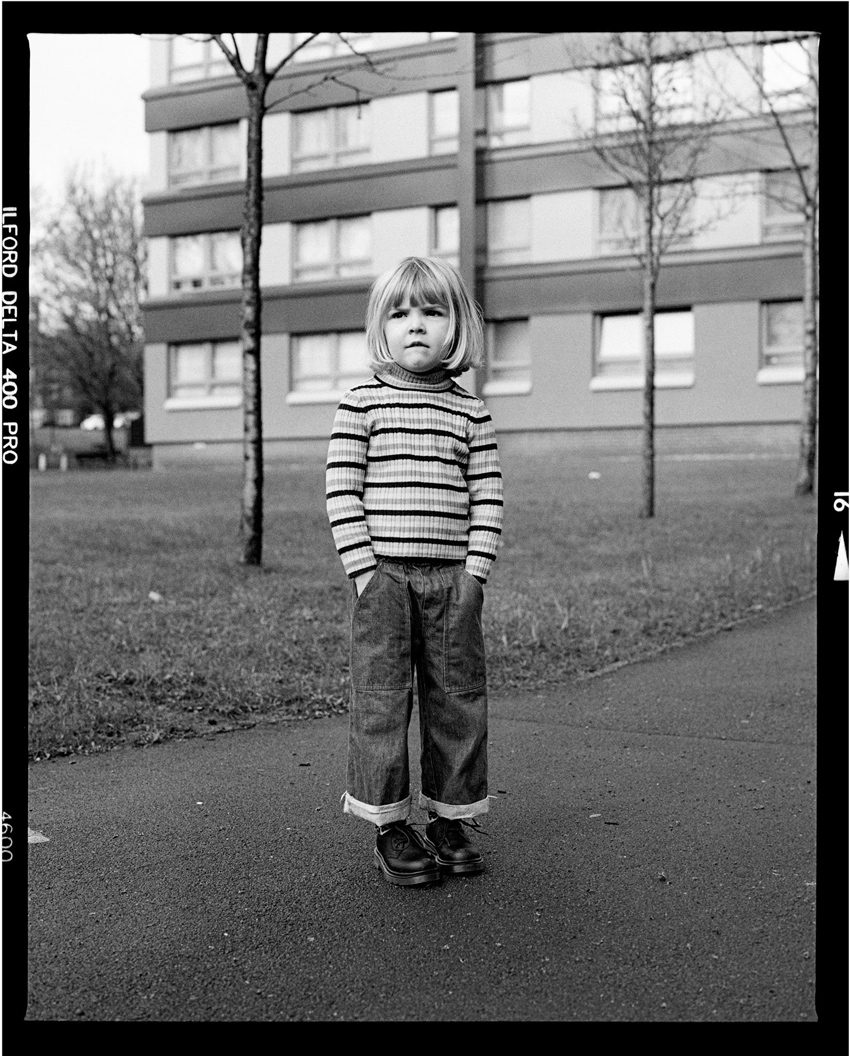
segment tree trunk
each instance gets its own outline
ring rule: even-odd
[[[642,314],[644,363],[642,480],[642,496],[641,517],[652,518],[655,511],[655,337],[654,323],[657,281],[660,267],[660,232],[656,231],[656,203],[663,180],[655,147],[655,98],[653,78],[653,34],[644,32],[644,88],[645,182],[643,200],[643,310]]]
[[[110,463],[114,463],[116,458],[116,451],[114,439],[114,413],[112,409],[107,407],[103,407],[104,436],[107,452],[107,458]]]
[[[654,324],[656,295],[656,281],[650,262],[646,262],[644,274],[643,303],[642,318],[644,354],[642,488],[641,516],[649,518],[654,516],[655,506],[655,338]]]
[[[812,494],[815,486],[815,469],[817,448],[818,368],[819,349],[818,328],[818,295],[819,250],[818,227],[819,220],[818,197],[819,163],[817,132],[817,110],[815,110],[815,124],[812,138],[813,148],[808,180],[811,191],[807,201],[804,236],[803,264],[804,270],[803,313],[804,334],[803,353],[804,370],[798,466],[795,494],[800,495]]]
[[[242,235],[243,264],[242,277],[242,326],[244,423],[243,430],[243,486],[240,528],[243,538],[242,563],[256,565],[262,564],[263,518],[263,471],[261,385],[261,296],[259,278],[259,262],[262,230],[263,197],[262,174],[262,145],[264,88],[253,86],[248,88],[248,127],[247,168]]]

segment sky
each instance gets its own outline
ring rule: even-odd
[[[149,40],[130,34],[44,34],[29,34],[30,56],[30,186],[42,188],[52,200],[59,197],[67,170],[75,164],[92,165],[97,173],[110,169],[117,174],[145,178],[148,166],[148,150],[141,93],[149,86]]]

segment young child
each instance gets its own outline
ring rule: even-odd
[[[467,821],[487,811],[487,697],[481,616],[484,584],[497,551],[502,523],[502,482],[495,434],[485,405],[455,382],[454,377],[482,362],[483,320],[455,268],[438,258],[409,257],[374,281],[367,310],[366,335],[374,377],[346,392],[336,412],[327,460],[327,510],[337,550],[352,584],[350,733],[344,810],[378,826],[374,861],[387,881],[404,886],[438,880],[441,872],[472,873],[484,870],[483,858],[466,834]],[[411,809],[407,736],[412,710],[412,668],[416,667],[421,741],[421,805],[429,812],[424,836],[406,823]]]

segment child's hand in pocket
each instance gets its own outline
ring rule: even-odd
[[[358,597],[360,596],[368,583],[376,571],[372,569],[355,577],[355,583]]]

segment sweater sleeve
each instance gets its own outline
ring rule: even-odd
[[[492,563],[496,557],[501,535],[503,515],[503,490],[497,442],[491,418],[484,404],[479,401],[478,411],[472,421],[467,468],[465,473],[470,499],[470,516],[469,541],[465,566],[467,571],[481,580],[486,582]]]
[[[356,394],[350,391],[343,398],[336,411],[329,445],[326,469],[326,495],[327,513],[335,544],[347,576],[351,578],[375,568],[377,564],[366,522],[363,500],[369,432],[366,413],[359,405]]]

